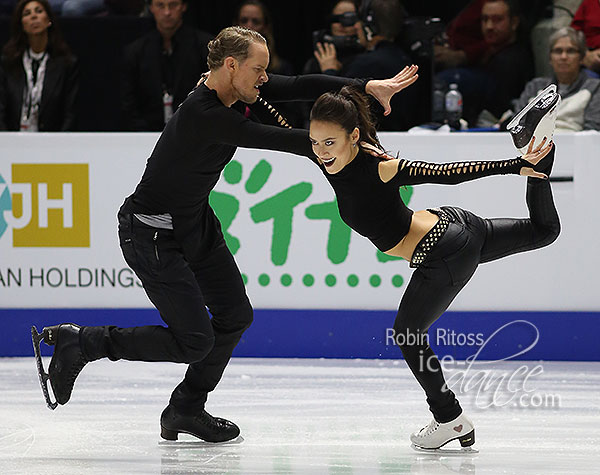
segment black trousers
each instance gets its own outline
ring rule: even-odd
[[[253,313],[240,272],[218,229],[214,231],[221,236],[206,254],[199,257],[186,255],[184,248],[171,230],[153,228],[142,223],[131,214],[120,211],[118,216],[120,243],[125,260],[139,278],[150,300],[158,310],[167,326],[154,325],[129,328],[120,328],[115,326],[85,327],[82,332],[82,344],[86,355],[92,359],[103,357],[140,361],[166,361],[189,364],[185,377],[172,394],[170,402],[182,413],[196,413],[204,407],[208,393],[216,387],[242,334],[251,325]]]
[[[452,207],[442,207],[454,220],[423,262],[414,272],[401,301],[394,326],[395,334],[405,336],[397,339],[400,345],[405,360],[425,392],[430,410],[439,423],[449,422],[459,416],[462,410],[453,392],[447,388],[439,361],[424,337],[430,327],[443,313],[472,276],[479,264],[514,254],[543,247],[553,242],[560,234],[560,222],[553,200],[550,182],[528,177],[526,200],[530,215],[529,219],[485,219],[463,209]]]

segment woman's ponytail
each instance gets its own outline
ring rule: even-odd
[[[358,126],[361,133],[361,140],[377,147],[383,150],[378,138],[374,119],[370,109],[367,97],[354,86],[344,86],[340,91],[340,95],[347,98],[355,105],[358,115]]]

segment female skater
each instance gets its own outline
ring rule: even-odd
[[[457,438],[463,447],[470,447],[475,440],[473,423],[466,417],[453,392],[446,386],[439,361],[428,344],[426,334],[429,328],[442,314],[469,280],[479,264],[513,254],[547,246],[556,239],[561,229],[548,180],[554,157],[553,144],[545,138],[538,147],[533,147],[535,136],[530,142],[526,154],[521,157],[496,161],[473,161],[440,164],[394,159],[382,152],[379,157],[364,152],[375,148],[382,151],[369,111],[365,96],[347,85],[338,93],[325,93],[315,103],[310,114],[310,138],[315,156],[310,158],[320,167],[335,192],[341,217],[352,229],[371,240],[376,247],[387,254],[405,258],[415,270],[400,303],[394,326],[395,335],[412,334],[417,337],[404,340],[417,342],[411,345],[400,345],[405,360],[425,392],[434,419],[425,427],[411,436],[411,440],[418,449],[436,449]],[[398,190],[400,186],[426,183],[455,184],[482,177],[499,174],[519,174],[528,177],[526,200],[530,217],[526,219],[486,219],[460,208],[447,206],[413,212],[402,202]]]

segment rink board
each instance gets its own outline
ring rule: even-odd
[[[429,342],[438,356],[462,360],[473,357],[477,360],[539,360],[600,361],[600,347],[596,338],[600,331],[600,312],[454,312],[450,311],[443,315],[429,330]],[[247,357],[330,358],[367,358],[402,359],[400,349],[395,345],[390,333],[395,317],[395,311],[315,310],[256,309],[254,313],[254,321],[234,351],[234,356]],[[82,325],[114,325],[122,327],[163,324],[157,311],[148,309],[2,309],[0,313],[0,348],[3,356],[33,356],[30,334],[31,324],[39,328],[61,322],[76,322]],[[51,355],[50,348],[42,344],[42,354]]]
[[[308,159],[278,152],[239,149],[211,196],[211,204],[222,223],[226,239],[246,282],[247,291],[256,313],[255,322],[235,352],[241,356],[400,358],[398,347],[385,345],[386,329],[392,327],[396,309],[413,272],[403,260],[390,260],[340,221],[331,189],[317,168]],[[118,243],[116,213],[124,198],[135,189],[158,134],[28,134],[1,133],[0,142],[0,356],[30,355],[29,327],[65,321],[126,326],[160,322],[141,286],[122,258]],[[469,334],[491,335],[512,320],[536,320],[522,325],[526,334],[539,332],[539,340],[523,358],[599,360],[597,345],[591,339],[600,325],[600,294],[598,288],[600,222],[597,218],[597,178],[600,174],[600,133],[557,134],[557,158],[553,175],[553,190],[563,229],[558,240],[549,247],[482,265],[439,323],[463,337],[465,341],[439,347],[440,353],[462,358],[472,355],[475,346],[467,344]],[[526,216],[524,177],[499,175],[454,186],[427,185],[403,188],[403,198],[413,210],[443,205],[461,206],[485,217]],[[390,132],[381,136],[384,146],[407,158],[436,162],[505,158],[516,155],[507,133],[453,134],[423,136]],[[485,350],[494,352],[490,341]],[[515,344],[525,348],[527,340]]]

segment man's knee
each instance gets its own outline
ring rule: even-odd
[[[213,327],[218,331],[224,333],[235,333],[242,332],[249,328],[253,321],[253,309],[249,301],[247,300],[220,310],[211,309],[211,313],[213,313]]]
[[[215,338],[213,333],[208,334],[198,332],[194,333],[187,333],[176,338],[178,343],[182,362],[189,364],[203,360],[211,351],[215,342]]]

